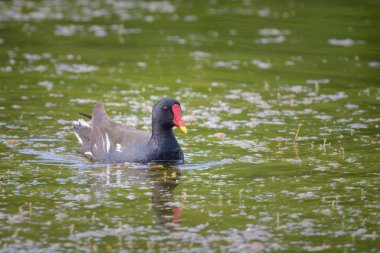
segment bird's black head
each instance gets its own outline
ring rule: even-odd
[[[186,133],[186,128],[182,120],[181,115],[181,109],[180,105],[178,101],[172,98],[167,98],[167,97],[159,100],[153,107],[152,114],[152,118],[153,124],[158,124],[161,128],[166,129],[170,129],[175,126],[176,126],[182,131]]]

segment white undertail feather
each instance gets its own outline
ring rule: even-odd
[[[76,121],[73,121],[74,126],[75,125],[87,127],[90,127],[89,123],[83,120],[84,119],[80,119]]]
[[[78,123],[82,126],[90,127],[89,123],[83,120],[84,119],[80,119],[79,118]]]
[[[89,157],[93,157],[92,152],[88,151],[83,154]]]

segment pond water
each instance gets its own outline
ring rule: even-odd
[[[379,178],[380,64],[379,1],[249,1],[98,1],[82,0],[78,1],[0,1],[0,252],[297,252],[379,252],[380,218]],[[78,112],[90,113],[95,102],[102,99],[112,119],[150,132],[151,106],[163,96],[175,97],[181,102],[188,134],[175,133],[185,153],[186,164],[174,167],[155,165],[123,164],[114,165],[94,164],[82,157],[70,123],[79,118]]]

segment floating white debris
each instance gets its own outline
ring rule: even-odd
[[[211,85],[213,87],[222,87],[223,85],[223,87],[227,85],[225,83],[215,82],[211,82],[210,86]]]
[[[58,74],[62,74],[63,72],[78,73],[87,73],[94,72],[98,70],[98,67],[85,64],[56,64],[55,66]]]
[[[236,122],[232,121],[223,121],[220,125],[220,127],[225,127],[231,130],[236,130],[239,126],[240,125]]]
[[[174,5],[167,1],[160,1],[146,2],[143,1],[139,2],[139,7],[140,7],[147,10],[148,11],[154,13],[171,13],[175,12],[176,9]]]
[[[323,100],[329,100],[336,101],[341,99],[348,98],[348,96],[344,93],[346,92],[338,92],[335,94],[323,94],[319,97]]]
[[[198,20],[198,17],[195,15],[187,15],[184,17],[184,21],[187,22],[193,22]]]
[[[141,68],[145,68],[149,65],[147,63],[143,62],[139,62],[138,61],[137,66]]]
[[[142,32],[142,29],[140,28],[125,28],[123,24],[118,25],[116,24],[112,25],[111,24],[111,29],[117,33],[117,34],[121,35],[138,34]]]
[[[45,107],[54,107],[57,105],[55,103],[47,102],[45,102]]]
[[[327,120],[327,121],[332,119],[333,117],[329,115],[314,115],[315,120],[316,119]]]
[[[306,83],[311,84],[316,84],[314,83],[323,84],[329,84],[330,82],[330,80],[328,79],[319,79],[315,80],[313,79],[310,79],[306,80]]]
[[[337,168],[341,166],[341,164],[334,162],[330,162],[328,165],[334,168]]]
[[[176,42],[181,45],[186,44],[186,40],[179,36],[173,35],[169,36],[167,36],[166,39],[168,41],[172,41]]]
[[[322,166],[319,166],[313,170],[320,171],[324,171],[329,170],[327,168]]]
[[[107,102],[106,104],[107,106],[120,107],[125,107],[128,105],[126,103],[122,103],[112,102]]]
[[[288,66],[294,66],[295,64],[295,62],[293,61],[287,60],[286,62],[285,60],[285,65]]]
[[[281,30],[274,28],[264,28],[259,30],[258,29],[258,33],[263,36],[276,36],[285,35],[289,35],[292,33],[288,30]]]
[[[70,102],[75,103],[83,104],[90,103],[96,103],[96,100],[90,99],[83,99],[77,98],[79,99],[70,99]]]
[[[136,195],[133,193],[131,193],[127,195],[126,198],[126,199],[131,200],[132,200],[136,199]]]
[[[302,248],[307,251],[312,252],[324,251],[331,248],[331,246],[327,245],[323,245],[319,246],[306,246]]]
[[[280,192],[286,195],[295,195],[295,193],[293,192],[291,192],[287,190],[283,190]],[[298,218],[298,215],[295,215],[295,218]],[[292,217],[291,215],[290,217]]]
[[[368,126],[364,124],[358,123],[352,123],[354,124],[350,124],[349,127],[353,129],[364,129],[368,128]]]
[[[314,193],[312,192],[307,192],[305,193],[301,193],[297,194],[297,197],[300,199],[310,198],[314,198],[318,196]]]
[[[65,96],[63,94],[55,93],[51,93],[50,92],[49,97],[57,98],[61,98]]]
[[[50,53],[36,54],[31,54],[25,53],[24,52],[23,57],[30,62],[38,61],[43,59],[47,59],[51,58],[51,54]]]
[[[245,100],[250,103],[256,104],[258,108],[265,109],[269,109],[272,107],[265,101],[264,101],[261,95],[261,94],[253,92],[242,92],[241,95],[243,98]]]
[[[230,61],[220,61],[214,62],[214,67],[219,68],[225,68],[235,70],[239,69],[238,63],[239,64],[240,64],[240,60],[234,60]]]
[[[348,103],[344,106],[348,109],[357,109],[359,106],[355,104],[349,103]]]
[[[242,108],[229,108],[228,113],[229,114],[241,114],[243,110]]]
[[[216,138],[222,140],[224,140],[226,136],[226,134],[221,132],[217,132],[219,133],[216,133],[212,135],[208,136],[211,137]]]
[[[257,16],[264,17],[268,17],[270,15],[271,11],[271,9],[267,7],[264,8],[259,10],[258,10],[257,14],[259,15]]]
[[[380,66],[380,62],[368,62],[368,66],[374,68],[379,68]]]
[[[240,96],[236,94],[229,94],[231,95],[226,95],[225,98],[228,99],[240,99]]]
[[[376,118],[371,118],[363,119],[363,121],[368,123],[373,122],[379,122],[380,121],[380,117]]]
[[[285,91],[286,90],[290,92],[299,93],[306,93],[311,91],[312,90],[308,87],[300,85],[293,85],[295,86],[285,87]]]
[[[83,31],[83,26],[71,25],[66,26],[62,25],[56,25],[55,28],[54,34],[57,36],[74,36],[79,31]]]
[[[328,42],[330,45],[337,46],[350,47],[354,45],[360,44],[364,44],[365,42],[361,40],[356,40],[356,41],[352,39],[347,38],[349,39],[329,39]]]
[[[257,66],[259,68],[264,69],[268,69],[272,66],[271,63],[267,62],[265,62],[258,60],[252,60],[252,64]]]
[[[198,61],[203,60],[206,58],[210,57],[210,53],[199,51],[193,51],[195,52],[190,52],[189,55],[194,58],[194,60]]]
[[[59,124],[66,125],[68,125],[72,123],[72,121],[60,119],[59,118],[56,122]]]
[[[62,220],[68,217],[69,216],[65,213],[57,213],[55,216],[56,219],[58,220]]]
[[[256,39],[255,42],[257,44],[278,44],[282,43],[286,41],[286,37],[284,36],[279,36],[275,37],[268,37]]]
[[[53,84],[51,81],[42,81],[37,83],[39,84],[37,85],[45,87],[48,91],[52,90],[54,85]]]
[[[219,181],[215,183],[214,184],[214,185],[219,186],[223,186],[227,185],[227,182],[223,181]]]
[[[107,36],[107,32],[105,27],[103,26],[97,25],[93,25],[89,27],[89,31],[93,32],[96,37],[103,37]]]
[[[367,229],[363,228],[360,228],[358,229],[352,233],[357,236],[358,235],[359,235],[363,234],[367,232]]]
[[[365,110],[357,110],[353,112],[352,111],[352,115],[358,115],[362,114],[366,112]]]
[[[8,72],[11,72],[12,70],[12,66],[3,66],[5,67],[1,67],[0,70],[2,72],[6,72],[4,73]]]
[[[84,201],[86,202],[90,200],[91,198],[91,196],[87,194],[78,194],[76,195],[71,198],[68,199],[79,201]]]
[[[243,156],[238,159],[240,162],[252,163],[254,161],[254,157],[247,155],[245,156]]]
[[[268,152],[271,150],[265,146],[267,145],[267,144],[263,142],[260,142],[252,140],[227,140],[226,139],[225,144],[232,145],[238,147],[242,149],[247,149],[253,152]]]
[[[343,118],[345,119],[340,119],[335,122],[342,123],[352,122],[352,120],[354,119],[350,118]]]
[[[184,122],[189,122],[196,121],[197,120],[196,116],[192,115],[185,115],[181,118],[183,118]]]
[[[8,218],[8,222],[11,224],[20,223],[24,221],[24,216],[21,214],[15,214],[17,215],[9,216]]]

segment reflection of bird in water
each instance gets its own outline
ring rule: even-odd
[[[151,168],[147,176],[151,179],[152,187],[152,213],[153,219],[156,223],[161,225],[172,224],[179,224],[180,220],[183,210],[182,204],[174,200],[173,190],[178,186],[181,174],[180,170],[176,168],[168,167],[163,167],[161,168]]]
[[[126,165],[117,165],[115,168],[109,165],[101,169],[97,169],[93,170],[94,174],[97,175],[100,180],[97,188],[105,188],[109,186],[116,186],[125,187],[126,184],[131,189],[137,189],[142,186],[152,188],[152,214],[153,222],[160,225],[175,224],[179,224],[181,216],[183,212],[183,207],[181,203],[175,200],[173,193],[174,190],[179,184],[181,172],[178,168],[171,167],[167,165],[151,165],[147,168],[146,164],[143,168],[129,167]]]

